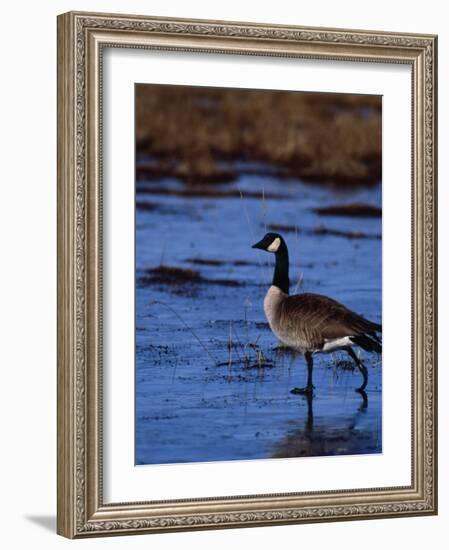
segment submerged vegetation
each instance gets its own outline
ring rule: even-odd
[[[138,191],[141,194],[149,194],[165,196],[170,196],[188,198],[241,198],[241,192],[237,189],[229,189],[223,190],[215,189],[205,186],[195,186],[194,188],[190,187],[182,189],[175,189],[163,187],[151,187],[139,188]],[[262,191],[245,191],[245,198],[268,199],[289,199],[288,195],[273,192],[264,194]]]
[[[324,216],[336,216],[351,217],[374,218],[382,218],[382,211],[381,207],[367,204],[355,203],[342,205],[334,205],[316,208],[314,210],[315,213]]]
[[[241,286],[242,283],[233,279],[215,279],[207,278],[203,276],[196,270],[170,266],[160,265],[160,266],[146,270],[143,276],[140,277],[140,285],[145,286],[154,283],[172,287],[174,286],[179,288],[184,287],[189,287],[204,284],[233,287]]]
[[[310,182],[320,181],[338,185],[376,184],[381,178],[381,96],[278,91],[226,89],[178,86],[138,85],[136,89],[136,144],[139,155],[136,173],[138,179],[159,179],[163,177],[175,177],[191,185],[200,185],[234,181],[239,172],[234,163],[240,160],[266,163],[276,168],[276,176],[299,177]]]
[[[304,234],[320,236],[332,236],[341,237],[349,239],[381,239],[381,233],[369,234],[361,231],[343,230],[328,228],[321,225],[307,230],[301,228],[296,225],[280,224],[268,224],[267,227],[269,230],[287,233]]]

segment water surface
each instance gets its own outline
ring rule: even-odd
[[[215,185],[211,188],[218,191],[241,190],[243,197],[186,197],[164,194],[161,190],[185,189],[184,185],[170,179],[137,182],[136,246],[136,464],[151,464],[281,457],[379,453],[382,449],[381,411],[382,393],[381,357],[361,351],[370,374],[366,397],[353,391],[362,383],[360,374],[352,369],[344,353],[315,356],[314,378],[315,394],[313,399],[290,394],[292,387],[305,385],[306,369],[304,358],[281,349],[266,323],[263,311],[263,299],[272,277],[274,256],[251,248],[271,224],[298,226],[298,231],[282,232],[289,247],[291,292],[317,292],[333,297],[372,321],[381,321],[381,218],[322,217],[313,211],[317,207],[355,202],[381,206],[381,186],[344,191],[320,185],[306,185],[295,179],[277,179],[276,174],[250,174],[248,170],[233,184]],[[192,281],[176,281],[147,271],[162,265],[195,270]],[[363,234],[366,238],[350,238],[319,231],[323,229]],[[249,197],[248,194],[263,194],[265,198]]]

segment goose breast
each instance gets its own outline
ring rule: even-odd
[[[312,331],[308,330],[306,320],[302,319],[301,312],[297,311],[291,316],[290,305],[292,297],[289,296],[276,286],[272,285],[269,289],[264,300],[264,311],[271,330],[278,339],[285,345],[301,352],[320,348],[319,339],[313,336]]]

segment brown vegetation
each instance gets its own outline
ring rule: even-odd
[[[312,229],[304,230],[295,225],[281,224],[270,224],[266,227],[272,231],[285,232],[305,233],[313,235],[324,236],[328,235],[342,237],[350,239],[381,239],[381,234],[368,234],[363,232],[339,230],[322,226],[318,226]]]
[[[382,218],[382,209],[376,206],[356,203],[323,207],[314,209],[314,212],[320,215],[355,217],[365,217]]]
[[[179,189],[172,189],[164,187],[149,187],[139,188],[139,194],[151,194],[158,195],[175,196],[187,198],[194,198],[198,197],[209,198],[239,198],[241,197],[263,199],[289,199],[288,195],[277,193],[256,192],[250,191],[241,192],[237,189],[233,189],[221,190],[205,186],[196,186]]]
[[[231,279],[211,279],[203,277],[198,271],[191,269],[162,265],[146,270],[145,274],[140,279],[140,283],[144,285],[155,283],[174,286],[190,284],[209,284],[225,286],[240,286],[241,282]]]
[[[252,262],[244,260],[240,260],[226,261],[213,259],[197,258],[188,258],[184,261],[191,263],[199,265],[212,266],[222,266],[226,265],[239,266],[259,266],[260,264],[256,262]]]
[[[158,205],[154,203],[148,202],[136,201],[136,207],[138,210],[149,211],[155,211],[159,209]]]
[[[380,96],[228,89],[157,85],[137,85],[136,90],[136,140],[138,158],[152,160],[138,163],[137,177],[154,178],[174,176],[190,184],[200,184],[233,180],[236,172],[233,161],[237,159],[269,163],[278,168],[280,174],[342,185],[377,183],[381,176],[381,100]]]

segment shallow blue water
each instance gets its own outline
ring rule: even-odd
[[[291,294],[300,278],[299,291],[322,293],[334,298],[371,320],[381,322],[381,240],[374,238],[359,239],[313,234],[316,226],[375,235],[381,234],[381,219],[319,216],[312,209],[328,205],[358,202],[381,206],[381,186],[345,191],[267,176],[242,176],[236,183],[213,187],[225,190],[239,188],[244,198],[189,198],[141,192],[152,187],[184,188],[175,181],[137,182],[137,201],[151,205],[151,209],[136,209],[136,464],[143,464],[344,454],[379,453],[382,449],[382,390],[381,357],[361,351],[370,375],[366,399],[353,390],[361,383],[361,374],[348,368],[346,354],[315,355],[314,379],[315,395],[312,400],[290,394],[290,389],[305,384],[305,362],[303,357],[277,350],[277,342],[266,324],[263,311],[263,298],[272,278],[273,256],[250,248],[262,237],[268,224],[298,225],[300,233],[284,232],[290,254]],[[196,269],[206,281],[186,283],[142,282],[145,271],[160,265]],[[246,191],[283,194],[286,198],[246,198]],[[191,260],[219,260],[223,265],[199,265]],[[217,280],[232,280],[233,286],[212,283]],[[253,343],[265,358],[259,359]]]

